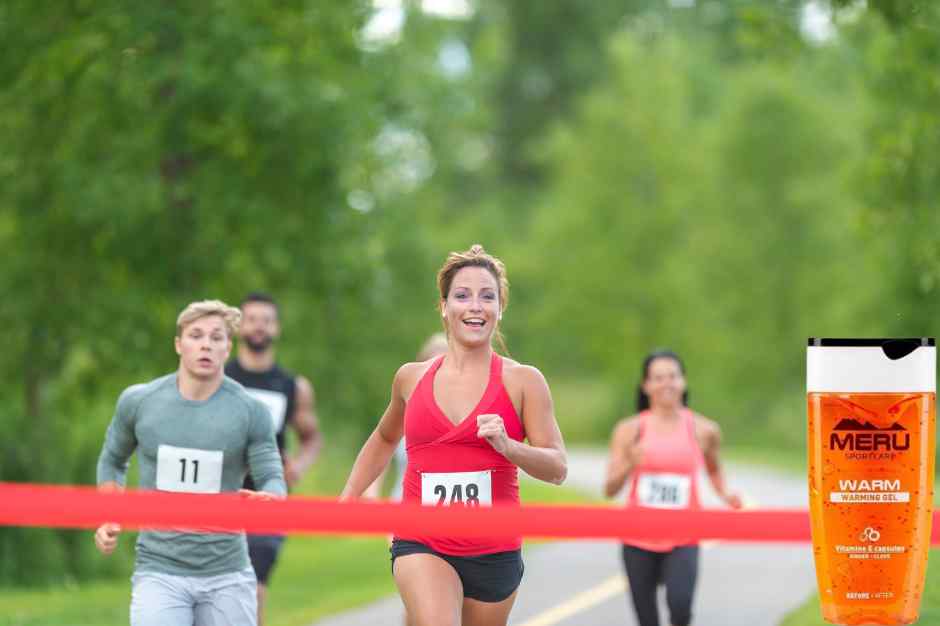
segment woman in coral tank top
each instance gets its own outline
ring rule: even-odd
[[[517,468],[540,480],[560,484],[566,478],[567,464],[563,440],[555,419],[549,387],[540,371],[496,354],[491,345],[494,334],[502,344],[498,326],[508,301],[508,284],[503,263],[476,245],[463,253],[451,253],[438,274],[439,306],[448,340],[447,353],[426,361],[404,364],[392,382],[391,402],[357,458],[341,498],[359,497],[385,467],[404,434],[407,446],[407,463],[402,501],[430,506],[468,506],[519,505]],[[421,535],[395,536],[391,550],[394,577],[412,626],[505,626],[522,576],[521,537],[513,536],[472,539]]]
[[[727,490],[719,459],[720,429],[716,423],[687,409],[688,397],[682,362],[674,352],[661,350],[647,356],[643,365],[643,379],[638,388],[637,415],[622,420],[616,425],[612,435],[610,456],[604,490],[608,498],[616,495],[631,476],[627,499],[627,507],[691,510],[699,509],[698,472],[704,467],[717,494],[732,508],[741,508],[741,498]],[[666,585],[666,598],[672,626],[690,626],[691,608],[698,567],[698,545],[692,540],[677,538],[670,540],[624,541],[623,558],[634,608],[640,626],[660,626],[655,593],[660,582]]]

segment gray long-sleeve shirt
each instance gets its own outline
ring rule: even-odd
[[[276,445],[272,422],[266,407],[248,394],[240,384],[226,377],[217,391],[206,401],[191,401],[182,397],[177,387],[177,374],[173,373],[147,383],[129,387],[120,396],[114,416],[108,428],[97,466],[97,483],[112,481],[124,485],[130,457],[137,450],[141,488],[188,493],[220,493],[238,491],[248,470],[260,490],[283,495],[286,491],[282,461]],[[249,564],[244,533],[200,533],[141,531],[137,543],[136,570],[188,576],[210,576],[245,569]]]

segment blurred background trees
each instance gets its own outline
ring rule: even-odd
[[[641,360],[653,347],[670,346],[686,358],[694,407],[720,421],[730,445],[759,446],[768,440],[798,456],[804,447],[803,358],[807,336],[935,335],[940,283],[940,80],[940,11],[930,2],[678,1],[437,1],[314,3],[42,3],[11,0],[0,7],[0,33],[6,45],[0,64],[0,224],[3,349],[0,355],[0,480],[91,484],[102,436],[120,389],[174,369],[174,317],[189,301],[217,296],[235,304],[247,290],[267,289],[284,303],[282,361],[313,380],[329,445],[357,446],[384,407],[392,374],[437,327],[435,273],[448,251],[480,242],[508,264],[513,296],[504,324],[513,357],[539,366],[551,381],[568,441],[600,442],[618,417],[630,411]],[[32,583],[113,572],[122,565],[93,558],[91,544],[74,533],[0,528],[0,581]]]

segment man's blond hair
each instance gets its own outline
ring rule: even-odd
[[[179,314],[176,327],[176,336],[181,338],[184,328],[195,321],[204,317],[215,315],[221,317],[225,324],[229,338],[234,337],[238,331],[242,315],[238,308],[229,306],[220,300],[205,300],[191,303]]]

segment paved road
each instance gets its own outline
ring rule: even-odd
[[[525,550],[526,573],[509,623],[515,626],[637,626],[627,600],[618,545],[607,540],[543,543]],[[777,626],[783,616],[804,601],[815,589],[815,578],[809,544],[711,544],[703,545],[693,621],[695,626]],[[808,506],[805,480],[772,470],[730,464],[726,469],[731,486],[744,494],[751,504],[762,508]],[[368,606],[322,620],[311,626],[366,626],[399,624],[402,607],[396,595]],[[569,449],[569,475],[567,484],[592,493],[599,493],[606,460],[603,450]],[[717,506],[717,501],[703,478],[703,499],[706,506]]]

